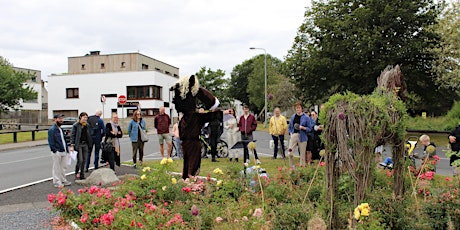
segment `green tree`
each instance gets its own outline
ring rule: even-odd
[[[458,0],[447,7],[444,13],[440,17],[439,23],[434,26],[434,31],[441,35],[441,42],[432,50],[437,54],[438,58],[435,61],[434,67],[437,81],[443,89],[454,90],[459,97],[460,95],[460,19],[460,1]]]
[[[400,64],[402,71],[405,76],[411,98],[419,98],[425,109],[435,105],[439,107],[438,98],[447,98],[447,92],[439,91],[431,74],[433,61],[435,57],[431,50],[440,38],[435,33],[427,28],[434,24],[441,9],[439,1],[429,0],[406,1],[396,0],[383,1],[379,0],[331,0],[329,1],[312,1],[312,7],[306,10],[304,23],[300,27],[292,47],[287,56],[285,68],[286,74],[293,80],[297,87],[297,93],[310,102],[321,102],[334,93],[343,92],[348,90],[360,94],[370,94],[376,85],[376,80],[382,70],[388,65]],[[452,102],[444,99],[441,103],[448,105]]]
[[[37,97],[37,93],[33,90],[31,86],[27,85],[26,81],[31,80],[32,76],[27,73],[19,71],[15,71],[10,63],[4,58],[0,56],[0,112],[5,112],[11,109],[19,109],[21,100],[31,100]]]
[[[195,75],[197,76],[197,77],[201,86],[202,86],[213,93],[219,100],[221,105],[227,104],[230,100],[227,94],[228,83],[229,81],[225,76],[225,71],[219,69],[215,71],[211,70],[210,68],[202,67],[201,68]]]
[[[264,68],[265,64],[265,58],[263,53],[243,62],[243,63],[237,66],[232,70],[229,90],[232,97],[239,100],[243,103],[248,104],[250,109],[255,112],[258,113],[263,110],[265,101],[264,94],[265,96],[265,72]],[[278,84],[282,62],[278,59],[267,54],[266,60],[267,70],[267,95],[274,92],[269,91],[274,85]]]

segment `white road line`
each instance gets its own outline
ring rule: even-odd
[[[0,165],[2,165],[21,162],[32,160],[38,159],[41,158],[51,157],[49,156],[44,156],[42,157],[28,158],[26,159],[14,161],[4,162],[0,163]]]

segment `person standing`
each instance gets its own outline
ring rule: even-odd
[[[137,153],[139,150],[139,163],[142,167],[143,162],[144,148],[144,143],[141,139],[141,128],[145,133],[146,131],[146,124],[144,120],[142,118],[140,110],[136,110],[133,114],[132,120],[130,122],[128,126],[128,132],[132,145],[132,153],[133,165],[135,169],[137,166]]]
[[[278,142],[281,142],[282,155],[284,159],[286,157],[285,156],[284,136],[287,130],[287,123],[286,118],[282,115],[281,114],[279,107],[274,108],[274,114],[275,115],[270,118],[269,127],[269,131],[272,136],[272,138],[274,142],[274,154],[272,158],[272,159],[276,159],[277,158],[278,146]]]
[[[217,144],[223,132],[223,128],[222,120],[220,120],[216,118],[210,122],[209,123],[208,127],[209,131],[209,142],[211,149],[212,162],[219,162],[216,160],[217,152]]]
[[[72,151],[77,150],[77,162],[75,168],[75,175],[76,179],[86,179],[84,174],[85,170],[85,165],[87,153],[89,151],[89,147],[92,146],[92,141],[90,131],[87,125],[88,114],[86,112],[82,112],[79,116],[79,120],[73,124],[70,139],[70,146],[69,150]]]
[[[48,142],[51,152],[52,159],[53,163],[52,172],[53,183],[54,187],[59,187],[68,186],[72,184],[66,179],[65,172],[66,165],[68,161],[68,150],[67,146],[62,129],[60,127],[63,123],[63,119],[64,115],[60,114],[56,114],[54,117],[54,123],[48,131]]]
[[[88,172],[89,166],[90,164],[93,147],[94,147],[94,168],[98,170],[99,164],[99,159],[102,139],[105,135],[105,128],[104,121],[101,119],[102,111],[103,110],[97,109],[95,113],[95,115],[93,115],[88,118],[88,122],[87,122],[90,129],[92,144],[89,148],[86,159],[86,172]]]
[[[295,104],[295,109],[296,113],[291,116],[288,128],[288,132],[290,136],[289,147],[289,154],[288,152],[290,164],[292,168],[295,168],[293,149],[296,145],[300,150],[300,166],[306,166],[306,150],[308,138],[307,134],[312,130],[310,119],[302,110],[302,106],[299,102]]]
[[[108,161],[111,169],[115,171],[115,164],[120,167],[120,143],[119,138],[122,138],[123,134],[121,128],[118,124],[118,117],[117,113],[112,113],[111,121],[110,122],[106,124],[106,141],[112,143],[112,153],[109,153],[107,157],[107,161]]]
[[[159,109],[159,113],[154,119],[154,126],[157,130],[158,137],[160,146],[160,152],[162,157],[164,158],[164,142],[166,142],[168,146],[167,153],[168,157],[170,157],[169,155],[171,151],[172,144],[171,139],[171,137],[169,133],[169,128],[171,124],[171,120],[169,116],[165,112],[165,107],[160,107]]]
[[[253,115],[249,113],[249,109],[247,105],[243,105],[243,114],[240,118],[238,124],[239,130],[241,133],[241,140],[244,141],[253,141],[253,131],[255,131],[257,127],[257,123],[256,119]],[[244,150],[244,159],[245,163],[249,163],[249,152],[247,147],[245,147]],[[258,157],[256,150],[254,148],[254,153],[257,165],[261,163]]]
[[[460,125],[458,125],[454,130],[450,132],[448,137],[451,150],[453,153],[450,157],[449,161],[450,165],[452,168],[453,175],[456,176],[460,173],[458,169],[458,166],[452,164],[456,161],[460,159],[460,153],[459,155],[460,149]]]
[[[173,141],[175,142],[177,156],[178,158],[182,158],[182,141],[180,140],[179,129],[179,123],[183,115],[181,114],[183,113],[179,113],[179,117],[178,122],[173,125],[172,132]],[[171,157],[171,153],[169,153],[170,155]]]
[[[238,124],[235,113],[235,110],[231,107],[228,111],[228,115],[224,115],[224,127],[226,131],[227,142],[229,150],[229,157],[230,155],[229,161],[231,162],[234,157],[236,163],[237,161],[238,163],[238,150],[236,149],[232,149],[232,147],[239,141],[239,137],[238,130],[239,132]]]
[[[322,132],[322,126],[319,121],[317,112],[313,110],[313,111],[310,112],[310,117],[314,125],[313,127],[312,134],[312,138],[308,140],[307,151],[310,150],[312,154],[312,159],[315,160],[319,160],[320,158],[320,150],[324,149],[324,145],[322,143],[320,136]],[[308,151],[307,153],[307,162],[308,160]]]

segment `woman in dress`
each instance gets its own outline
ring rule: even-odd
[[[235,162],[238,162],[238,156],[239,154],[237,149],[231,149],[239,140],[240,134],[239,136],[239,131],[238,124],[235,113],[235,110],[231,107],[228,111],[229,114],[224,116],[224,127],[226,130],[227,142],[229,150],[229,161],[232,161],[233,157],[235,160]]]

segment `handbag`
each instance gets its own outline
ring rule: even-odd
[[[114,150],[111,149],[113,149],[113,145],[111,141],[107,141],[107,139],[105,140],[101,143],[101,148],[103,153],[110,153]]]
[[[138,126],[140,130],[140,137],[142,142],[148,142],[149,138],[146,132],[142,129],[140,125],[138,125]]]

